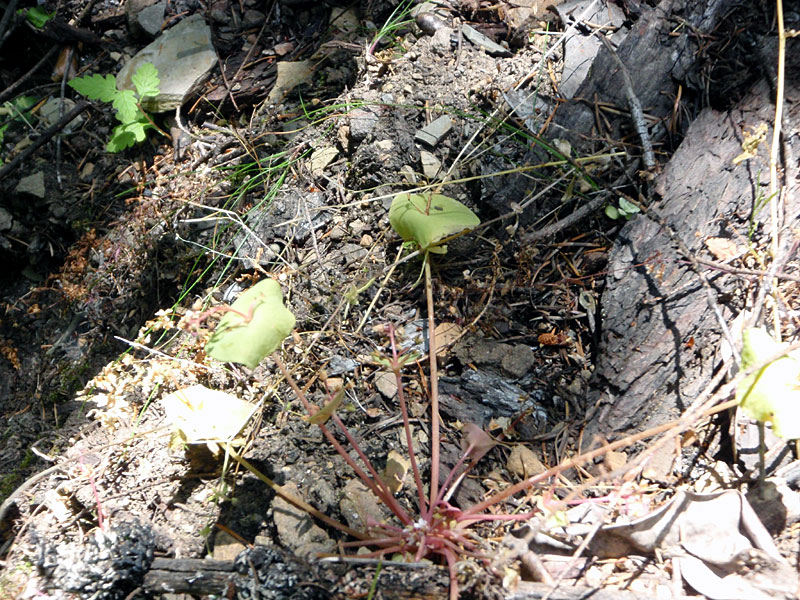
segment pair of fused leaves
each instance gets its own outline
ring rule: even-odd
[[[785,439],[800,439],[800,355],[796,352],[773,361],[742,380],[737,387],[736,398],[740,405],[750,417],[764,423],[771,422],[775,434]],[[777,342],[762,328],[753,328],[743,332],[743,342],[741,369],[746,370],[756,367],[782,351],[786,346]]]
[[[168,419],[175,429],[175,441],[192,444],[206,443],[212,452],[217,453],[219,443],[241,444],[240,433],[259,406],[245,401],[225,392],[209,389],[201,385],[195,385],[174,392],[164,397],[162,401]]]
[[[121,123],[114,130],[107,146],[108,152],[118,152],[145,139],[147,130],[154,127],[140,107],[142,99],[158,95],[160,82],[157,69],[152,63],[144,63],[131,78],[136,90],[118,90],[115,76],[108,74],[104,76],[97,74],[73,79],[69,83],[70,87],[89,99],[110,103],[116,111],[116,117]]]
[[[206,346],[206,353],[219,361],[240,363],[252,369],[266,356],[274,352],[291,332],[295,324],[295,316],[284,306],[280,285],[270,278],[259,282],[241,294],[230,307],[217,326]]]
[[[480,225],[480,219],[466,206],[450,197],[434,193],[420,194],[401,193],[395,196],[390,207],[389,214],[390,224],[404,241],[415,243],[421,251],[442,254],[446,252],[446,242]]]

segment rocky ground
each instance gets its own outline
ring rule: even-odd
[[[412,443],[424,474],[429,475],[431,438],[426,299],[420,259],[400,259],[409,252],[389,225],[388,210],[396,194],[410,190],[442,192],[472,208],[484,224],[432,260],[442,433],[442,481],[457,461],[472,422],[501,440],[458,487],[449,502],[463,508],[574,456],[582,444],[598,353],[611,351],[600,336],[608,257],[627,215],[603,210],[649,185],[630,140],[607,139],[588,152],[544,134],[576,68],[559,40],[572,21],[535,3],[456,2],[411,15],[395,2],[216,2],[206,8],[184,0],[164,6],[76,3],[58,8],[58,20],[40,32],[23,21],[10,28],[4,49],[17,48],[25,60],[0,66],[4,87],[10,86],[51,49],[68,48],[77,73],[113,73],[157,34],[189,14],[205,14],[216,54],[212,73],[187,97],[180,110],[156,114],[146,141],[114,155],[103,150],[115,121],[108,107],[97,102],[17,168],[11,162],[48,127],[40,107],[22,120],[9,108],[4,134],[0,231],[4,262],[0,376],[3,565],[2,594],[123,598],[157,591],[158,578],[142,579],[154,560],[208,558],[190,569],[229,563],[250,545],[279,547],[304,560],[339,553],[347,537],[287,502],[241,465],[201,444],[177,444],[164,408],[167,395],[197,384],[232,394],[256,407],[240,452],[263,473],[325,514],[358,531],[388,515],[313,424],[272,357],[252,369],[207,357],[206,345],[223,307],[260,279],[276,279],[297,322],[279,351],[293,377],[316,406],[326,403],[326,386],[345,386],[339,414],[377,468],[399,479],[397,494],[404,506],[414,507],[415,488],[407,462],[408,444],[397,407],[398,383],[374,357],[390,353],[386,325],[395,327],[404,347],[421,355],[406,371],[403,388],[414,426]],[[798,513],[764,530],[735,491],[717,496],[725,506],[674,494],[698,473],[627,466],[625,452],[607,451],[504,503],[502,513],[535,511],[539,520],[476,526],[481,567],[459,566],[464,597],[508,597],[520,577],[551,585],[558,579],[645,597],[701,592],[717,585],[697,564],[684,562],[685,593],[676,562],[654,558],[662,549],[628,531],[596,531],[621,515],[633,520],[656,507],[712,506],[683,522],[762,560],[761,573],[788,597],[797,589],[795,570],[779,560],[770,533],[791,565],[796,563]],[[711,471],[731,481],[743,474],[716,436],[712,449],[686,433],[683,444]],[[38,71],[16,91],[39,100],[81,97]],[[331,594],[368,596],[374,570],[355,577],[315,575]],[[698,96],[676,113],[685,119],[659,147],[658,161],[665,163],[705,101]],[[548,508],[594,476],[601,476],[573,508]],[[740,573],[734,584],[743,597],[778,597]],[[634,29],[646,3],[626,2],[616,27]],[[508,171],[525,168],[520,198],[507,198]],[[598,209],[572,224],[564,221],[577,207],[599,199]],[[590,553],[568,560],[591,527],[597,522]],[[651,519],[630,528],[669,536]],[[529,234],[549,227],[553,235],[533,241]],[[705,526],[728,517],[721,533]],[[375,597],[400,597],[379,585]],[[708,480],[695,491],[722,489]],[[695,432],[719,425],[698,421]],[[740,528],[750,536],[724,537]]]

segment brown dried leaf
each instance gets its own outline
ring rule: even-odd
[[[462,333],[462,329],[457,323],[445,322],[436,326],[435,330],[435,334],[437,350],[437,355],[442,355],[446,349],[458,340]]]
[[[410,461],[404,456],[395,450],[391,450],[388,455],[385,469],[382,474],[382,478],[394,495],[402,489],[406,475],[410,467]]]
[[[466,451],[471,448],[471,457],[473,461],[477,461],[496,445],[497,442],[479,426],[473,423],[468,423],[463,426],[462,431],[463,436],[462,441],[462,448]]]
[[[736,257],[740,254],[737,244],[732,240],[725,238],[714,237],[706,239],[705,243],[706,247],[717,260],[726,261]]]

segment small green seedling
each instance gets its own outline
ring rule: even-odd
[[[741,381],[737,387],[736,398],[739,404],[749,416],[762,423],[771,422],[775,434],[784,439],[800,439],[800,356],[794,353],[773,361]],[[757,366],[780,352],[785,346],[775,341],[763,328],[754,328],[744,331],[741,368],[746,370]]]
[[[446,242],[477,227],[481,220],[466,206],[450,197],[434,193],[420,194],[401,193],[393,199],[389,212],[390,224],[405,241],[415,243],[421,251],[426,253],[443,254],[447,251]]]
[[[641,212],[640,208],[623,197],[619,197],[619,206],[607,205],[605,208],[605,215],[614,220],[619,219],[629,220],[636,214]]]
[[[37,6],[29,8],[25,8],[17,10],[17,14],[25,17],[30,24],[35,28],[41,30],[55,16],[56,12],[47,12],[44,8]]]
[[[0,143],[3,143],[5,132],[13,125],[20,122],[29,123],[30,113],[31,108],[34,107],[37,101],[35,97],[22,95],[11,101],[4,102],[0,108]]]
[[[206,345],[206,353],[219,361],[240,363],[252,369],[256,367],[263,358],[276,350],[293,329],[295,324],[295,316],[284,306],[280,285],[271,278],[261,281],[241,294],[233,304],[229,307]]]
[[[69,86],[88,99],[111,103],[116,112],[116,117],[120,124],[114,128],[106,149],[110,152],[116,153],[144,140],[148,129],[156,129],[151,118],[141,108],[141,102],[144,98],[158,95],[160,82],[157,69],[152,63],[144,63],[131,78],[136,90],[118,90],[115,76],[108,74],[104,77],[98,74],[71,79]]]

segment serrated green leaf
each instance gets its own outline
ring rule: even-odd
[[[743,379],[737,387],[736,398],[743,410],[751,417],[761,422],[771,422],[776,435],[786,439],[800,439],[800,360],[797,356],[789,355],[772,362],[755,373]],[[743,370],[755,367],[782,350],[785,346],[775,341],[763,328],[753,328],[743,332],[742,366]]]
[[[24,95],[16,98],[9,103],[4,104],[9,104],[15,108],[19,113],[23,113],[32,107],[37,103],[37,97]]]
[[[226,313],[206,345],[206,353],[219,361],[240,363],[252,369],[266,356],[276,350],[293,329],[295,324],[295,316],[284,306],[280,285],[271,279],[261,281],[241,294],[231,306],[232,311]]]
[[[137,98],[132,90],[119,90],[113,99],[112,105],[117,111],[116,118],[123,123],[129,123],[138,120],[141,112],[137,104]]]
[[[123,123],[117,126],[113,130],[112,135],[106,148],[108,152],[116,153],[134,145],[136,143],[146,140],[146,131],[153,126],[145,119],[127,123]]]
[[[158,95],[160,82],[157,69],[153,64],[148,62],[141,65],[130,79],[135,87],[140,100],[146,97],[154,96]]]
[[[128,130],[125,125],[119,125],[113,129],[112,134],[106,147],[107,152],[116,153],[134,145],[136,142],[136,138],[133,132]]]
[[[397,233],[406,241],[413,241],[424,251],[433,251],[438,245],[442,250],[442,244],[462,233],[475,228],[480,224],[480,219],[466,206],[450,197],[438,194],[404,194],[399,194],[393,199],[389,212],[390,223]]]
[[[116,86],[116,78],[109,74],[104,77],[98,74],[76,78],[69,81],[67,84],[78,92],[91,100],[99,100],[105,102],[112,102],[118,94]]]

